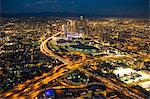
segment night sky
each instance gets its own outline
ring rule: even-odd
[[[146,17],[148,17],[149,9],[149,0],[1,0],[1,13],[18,13],[16,14],[23,13],[27,13],[46,12],[65,12],[81,14],[91,14],[104,15],[123,16]]]

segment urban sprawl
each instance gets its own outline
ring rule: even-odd
[[[90,99],[92,98],[97,99],[148,99],[150,88],[150,28],[148,19],[114,18],[89,19],[82,16],[78,18],[69,18],[47,17],[6,18],[0,18],[0,60],[1,64],[0,69],[1,80],[0,89],[0,99],[11,98],[17,99],[26,98],[35,98],[39,99],[48,98],[68,99],[77,98],[81,99],[85,98]]]

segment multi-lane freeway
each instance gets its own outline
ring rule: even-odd
[[[116,83],[118,82],[105,77],[95,75],[88,71],[81,68],[82,67],[83,67],[85,63],[92,62],[94,62],[98,60],[104,61],[107,60],[128,59],[141,56],[144,57],[148,57],[149,59],[149,55],[122,55],[120,56],[116,55],[112,56],[108,56],[100,57],[92,59],[89,60],[86,56],[86,55],[80,52],[75,51],[71,52],[68,53],[71,54],[76,54],[80,56],[82,58],[77,61],[70,60],[69,58],[64,58],[54,54],[52,50],[48,48],[48,44],[47,43],[51,41],[53,37],[55,37],[63,33],[60,32],[56,34],[54,36],[50,37],[44,41],[42,43],[40,47],[41,52],[46,55],[50,57],[54,57],[63,63],[62,65],[57,66],[53,68],[53,70],[48,73],[44,73],[43,75],[39,77],[35,77],[34,79],[25,81],[24,83],[20,84],[7,92],[1,94],[0,97],[1,98],[33,98],[40,94],[40,93],[44,90],[40,87],[68,73],[78,69],[82,72],[89,76],[93,77],[99,80],[103,83],[109,88],[113,90],[119,90],[125,94],[127,96],[133,98],[137,98],[144,99],[145,97],[142,92],[139,92],[139,90],[130,88],[126,84],[119,82],[121,83]],[[63,87],[72,88],[81,88],[85,87],[90,84],[77,86],[71,85],[69,85],[61,81],[59,82],[63,85],[58,88],[65,88]]]
[[[48,83],[49,82],[63,75],[70,70],[74,70],[78,68],[83,65],[82,61],[84,61],[86,57],[85,56],[84,54],[80,54],[81,55],[81,60],[77,62],[72,63],[72,62],[69,61],[69,59],[67,60],[60,57],[52,53],[52,52],[47,46],[47,42],[53,38],[54,37],[62,33],[58,33],[53,36],[47,39],[41,44],[40,49],[41,47],[41,52],[48,56],[53,56],[64,63],[65,64],[55,67],[54,68],[50,73],[44,73],[42,76],[34,78],[35,79],[29,80],[27,81],[21,84],[20,84],[11,90],[7,92],[2,94],[3,95],[0,95],[1,99],[3,97],[7,98],[11,98],[26,97],[32,97],[37,95],[40,93],[35,94],[35,92],[38,92],[37,89],[40,90],[41,89],[38,89],[41,86]],[[79,53],[80,52],[76,52],[78,55]]]

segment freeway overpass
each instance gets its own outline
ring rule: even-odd
[[[50,37],[43,42],[42,43],[40,47],[41,52],[50,57],[54,57],[65,64],[58,66],[54,67],[52,71],[49,72],[51,73],[45,73],[41,76],[39,77],[35,77],[35,78],[31,80],[27,80],[27,81],[15,87],[11,90],[7,92],[0,95],[0,98],[4,98],[2,97],[9,98],[20,98],[18,97],[27,98],[33,98],[37,96],[42,91],[40,88],[42,85],[47,84],[47,83],[60,77],[63,76],[69,72],[79,69],[81,72],[85,73],[90,76],[94,77],[101,81],[109,88],[113,90],[116,89],[116,90],[120,90],[127,96],[137,98],[144,99],[144,97],[142,93],[135,89],[130,90],[127,85],[126,85],[122,83],[118,83],[107,78],[99,76],[97,76],[91,73],[86,70],[84,70],[81,68],[79,67],[83,67],[85,63],[90,62],[94,62],[97,60],[105,61],[106,60],[110,60],[127,59],[141,56],[145,57],[149,57],[148,56],[142,55],[131,55],[113,56],[107,56],[96,58],[89,60],[87,60],[86,55],[82,53],[78,52],[71,52],[68,54],[77,54],[81,56],[81,59],[75,62],[73,62],[68,59],[63,59],[62,57],[55,55],[49,48],[48,50],[47,44],[52,38],[61,34],[61,32],[58,33],[54,35],[55,36]],[[79,88],[76,86],[70,85],[66,85],[66,87]],[[64,86],[64,82],[62,85]],[[83,87],[82,84],[81,86]],[[61,86],[60,87],[61,89]]]

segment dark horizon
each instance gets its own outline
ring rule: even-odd
[[[68,17],[72,16],[72,17],[81,15],[88,16],[93,17],[91,16],[100,17],[120,17],[143,18],[147,18],[150,16],[149,13],[149,0],[122,0],[124,1],[118,0],[27,0],[23,1],[19,0],[1,0],[1,15],[2,17],[17,16],[50,16],[64,16]]]
[[[16,13],[18,14],[14,13],[16,14],[1,13],[1,16],[0,17],[6,18],[17,17],[15,18],[26,17],[55,17],[66,18],[64,17],[68,18],[66,17],[75,18],[80,18],[78,17],[83,16],[87,18],[150,18],[148,17],[142,16],[138,16],[138,17],[131,15],[133,16],[129,15],[131,16],[128,15],[128,16],[123,15],[125,16],[119,15],[104,15],[90,14],[86,14],[88,13],[84,14],[73,13],[61,12],[40,12],[38,13]]]

